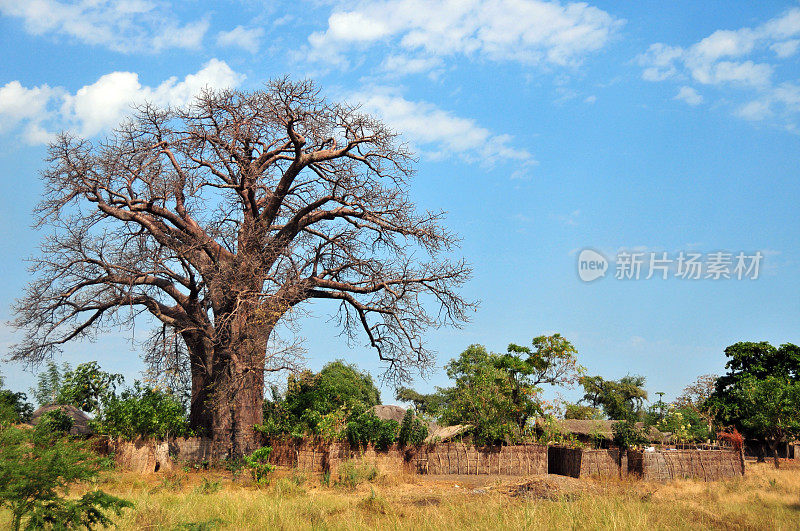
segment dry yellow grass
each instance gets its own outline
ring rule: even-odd
[[[140,477],[132,473],[108,472],[96,486],[135,503],[117,522],[121,529],[458,529],[695,529],[699,528],[748,529],[795,529],[800,527],[800,469],[775,470],[767,464],[749,466],[746,477],[715,483],[683,481],[662,484],[633,481],[595,481],[553,478],[536,480],[554,483],[559,491],[547,490],[552,495],[543,499],[541,488],[532,495],[511,495],[522,479],[460,478],[382,477],[352,489],[322,486],[318,477],[307,478],[288,471],[278,472],[269,486],[258,488],[245,482],[233,482],[228,474],[212,472],[180,473],[164,476]],[[9,516],[0,512],[0,528]]]

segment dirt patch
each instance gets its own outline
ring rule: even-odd
[[[547,476],[536,476],[529,478],[522,482],[518,482],[501,486],[496,490],[511,497],[518,497],[532,499],[561,500],[575,500],[583,494],[597,492],[597,486],[592,482],[564,476],[554,475]]]

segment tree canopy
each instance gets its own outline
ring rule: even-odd
[[[606,380],[599,376],[584,376],[580,378],[580,383],[584,389],[583,401],[588,402],[593,408],[601,408],[606,417],[613,420],[627,420],[637,418],[641,415],[644,403],[647,399],[648,395],[644,387],[646,379],[642,376],[636,375],[627,375],[617,380]]]

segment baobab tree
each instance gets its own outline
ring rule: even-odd
[[[413,156],[386,125],[348,104],[328,102],[311,81],[271,80],[261,92],[205,91],[185,108],[165,109],[145,104],[101,144],[64,134],[50,146],[43,199],[35,211],[39,228],[52,228],[32,266],[34,278],[16,305],[14,325],[25,333],[12,350],[12,358],[36,363],[55,354],[63,344],[131,319],[130,309],[153,316],[168,344],[187,353],[191,382],[190,424],[197,432],[213,436],[218,455],[244,453],[254,448],[253,424],[261,422],[265,372],[286,368],[286,359],[267,350],[275,327],[307,300],[328,299],[338,305],[338,323],[349,338],[363,337],[388,367],[386,375],[401,380],[433,359],[422,337],[427,328],[462,324],[474,304],[457,293],[471,272],[464,261],[449,258],[459,239],[442,224],[442,212],[420,212],[408,198],[407,183],[413,172]]]

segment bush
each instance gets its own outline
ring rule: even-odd
[[[135,382],[134,388],[123,391],[120,396],[110,395],[105,399],[100,417],[96,423],[97,432],[112,436],[133,439],[138,436],[163,438],[185,436],[190,434],[188,422],[184,409],[179,400],[165,392],[140,386],[139,382]]]
[[[26,529],[54,528],[59,529],[71,529],[81,527],[108,526],[114,522],[105,514],[109,511],[119,515],[123,508],[133,506],[130,502],[108,495],[101,491],[92,491],[77,499],[67,499],[69,488],[74,483],[93,480],[104,467],[104,460],[90,451],[88,443],[49,431],[39,424],[33,431],[10,427],[0,429],[0,506],[7,506],[12,514],[12,526],[17,531],[24,523]]]
[[[0,392],[0,425],[7,425],[30,421],[33,411],[33,406],[26,402],[28,396],[24,393],[11,391],[3,388]]]
[[[260,485],[269,483],[269,475],[275,468],[275,466],[269,463],[268,460],[272,450],[272,447],[262,447],[253,452],[251,455],[244,457],[245,465],[250,469],[253,479]]]
[[[39,419],[35,429],[55,434],[68,434],[74,425],[74,419],[60,409],[54,409],[43,414]]]
[[[347,424],[346,432],[347,438],[351,445],[355,447],[365,447],[372,442],[377,450],[384,450],[397,441],[399,428],[399,424],[393,420],[381,420],[371,411],[360,415]]]
[[[612,425],[613,437],[614,443],[622,449],[627,449],[632,447],[636,447],[649,443],[648,439],[642,430],[636,427],[634,421],[632,419],[617,422]]]
[[[401,447],[410,446],[418,446],[423,443],[428,434],[428,427],[417,417],[412,409],[408,409],[405,414],[399,431],[398,442]]]

